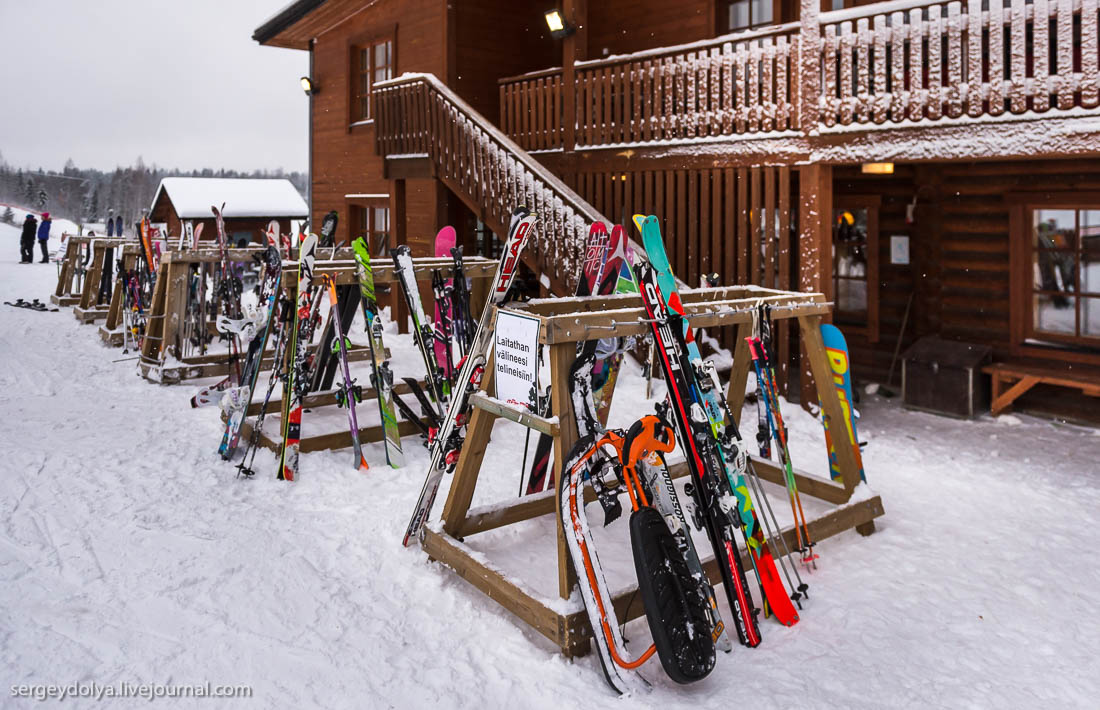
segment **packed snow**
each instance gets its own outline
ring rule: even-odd
[[[426,451],[406,436],[407,466],[390,470],[378,443],[364,447],[370,471],[353,471],[349,450],[303,454],[298,483],[277,482],[273,453],[261,451],[256,479],[242,481],[215,453],[222,429],[216,409],[190,410],[188,400],[197,385],[157,386],[138,377],[132,356],[103,345],[94,327],[79,325],[68,310],[43,314],[1,305],[0,391],[7,418],[0,454],[8,464],[0,486],[0,707],[33,707],[37,702],[8,693],[16,684],[205,683],[250,685],[253,698],[216,702],[165,699],[166,707],[367,708],[626,707],[607,687],[594,654],[572,661],[448,569],[399,543],[428,465]],[[818,570],[802,574],[812,586],[799,623],[790,629],[762,620],[763,644],[754,651],[736,646],[701,683],[677,687],[652,660],[641,669],[654,689],[625,702],[668,710],[749,704],[757,708],[1091,707],[1100,691],[1095,659],[1100,655],[1100,551],[1091,541],[1100,519],[1100,438],[1096,431],[1018,414],[969,422],[903,410],[896,400],[865,394],[860,425],[869,484],[887,510],[870,538],[849,531],[818,543]],[[550,516],[525,525],[472,537],[466,542],[537,594],[555,598]],[[514,500],[525,439],[518,425],[499,421],[473,505]],[[52,266],[18,264],[18,232],[0,226],[0,301],[49,297],[57,274]],[[788,405],[795,464],[823,476],[827,466],[818,421]],[[628,364],[619,382],[611,423],[622,425],[651,410],[637,366]],[[614,584],[628,571],[625,529],[620,522],[598,533]],[[397,376],[419,374],[420,359],[391,326],[386,334]],[[342,426],[341,413],[305,414],[303,433]],[[638,620],[626,628],[635,653],[648,645],[648,629]],[[366,382],[367,364],[355,363],[354,376]],[[744,410],[750,437],[756,411]],[[72,707],[100,705],[77,699]]]

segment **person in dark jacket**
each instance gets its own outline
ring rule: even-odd
[[[48,242],[50,235],[51,220],[49,212],[42,212],[42,220],[38,227],[37,235],[41,251],[42,257],[40,263],[49,263],[48,252]]]
[[[33,248],[37,226],[37,221],[32,214],[27,214],[22,229],[20,247],[21,259],[21,263],[33,263]]]

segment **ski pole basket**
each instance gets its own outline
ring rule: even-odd
[[[471,412],[465,439],[443,509],[441,522],[431,521],[423,529],[421,545],[430,558],[443,563],[558,646],[567,657],[588,654],[592,631],[579,595],[572,595],[576,579],[569,558],[561,521],[560,498],[553,489],[503,503],[470,508],[479,477],[484,470],[499,471],[501,466],[483,466],[494,422],[502,418],[553,437],[553,479],[560,482],[566,457],[579,439],[569,389],[569,376],[579,342],[600,338],[644,335],[650,329],[640,297],[636,293],[608,296],[537,300],[499,307],[494,314],[512,312],[540,320],[539,342],[549,351],[551,414],[544,418],[493,397],[495,364],[490,353],[480,391],[471,396]],[[745,337],[752,334],[753,313],[761,302],[770,305],[772,321],[796,322],[825,416],[841,431],[845,416],[833,381],[820,331],[821,318],[830,314],[830,305],[822,294],[781,291],[750,286],[681,290],[686,315],[694,328],[737,327],[738,334],[727,398],[735,419],[741,411],[751,358]],[[491,554],[479,551],[469,540],[479,533],[517,525],[556,513],[556,571],[558,600],[543,595],[493,562]],[[861,476],[853,449],[841,446],[836,452],[844,483],[794,470],[800,492],[832,506],[807,526],[818,541],[852,528],[867,536],[874,531],[873,519],[885,513],[879,495],[862,495],[850,501]],[[643,615],[642,603],[630,603],[638,591],[636,585],[619,592],[613,601],[621,622]],[[757,474],[766,480],[783,486],[785,471],[777,462],[751,456]],[[716,563],[705,559],[703,568],[714,584],[721,583]],[[668,466],[673,477],[687,476],[687,464],[682,461]],[[793,549],[796,532],[792,525],[780,532]],[[751,564],[746,551],[742,559],[747,568]]]

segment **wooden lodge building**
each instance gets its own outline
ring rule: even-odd
[[[217,235],[215,221],[211,207],[216,206],[222,209],[226,232],[230,243],[237,246],[263,242],[265,231],[270,221],[278,220],[282,234],[293,234],[291,221],[304,221],[309,215],[308,206],[291,182],[286,179],[171,177],[162,179],[154,196],[150,210],[150,222],[167,225],[167,234],[179,236],[185,223],[191,222],[195,230],[202,223],[202,241],[214,241]]]
[[[312,218],[336,209],[354,233],[369,233],[424,253],[439,226],[453,223],[470,249],[484,249],[505,227],[508,210],[521,201],[540,211],[540,230],[526,261],[548,292],[570,293],[587,224],[596,218],[626,223],[636,211],[659,215],[676,274],[691,285],[715,271],[723,282],[822,291],[835,303],[834,319],[848,336],[857,380],[884,381],[900,334],[903,348],[926,334],[992,346],[993,360],[1013,369],[1018,407],[1082,418],[1100,418],[1100,75],[1097,0],[864,1],[860,0],[561,0],[562,31],[551,34],[544,13],[550,4],[511,0],[298,0],[255,30],[261,44],[310,51]],[[782,358],[793,364],[798,356],[783,344]]]

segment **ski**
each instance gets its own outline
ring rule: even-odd
[[[444,394],[449,396],[454,374],[452,347],[453,324],[454,310],[452,306],[453,281],[444,278],[440,271],[433,272],[434,318],[436,337],[433,342],[433,350],[438,369],[442,374]],[[449,257],[456,244],[457,236],[454,228],[448,225],[441,229],[435,238],[434,255],[438,258]]]
[[[370,349],[372,371],[371,380],[375,390],[384,432],[385,450],[387,461],[394,469],[405,465],[398,422],[394,407],[393,374],[388,361],[383,340],[383,328],[377,304],[368,244],[366,238],[360,237],[352,242],[360,290],[360,298],[367,330],[369,334],[368,345]]]
[[[306,361],[310,340],[305,335],[312,334],[310,324],[312,320],[313,300],[312,288],[313,272],[317,243],[317,235],[310,234],[300,246],[299,251],[297,288],[297,305],[294,314],[286,359],[287,374],[283,391],[283,435],[277,479],[293,481],[297,478],[302,415],[306,386],[303,375],[307,365]]]
[[[633,424],[624,437],[622,457],[623,464],[633,467],[645,487],[652,504],[665,519],[693,577],[705,582],[701,590],[705,596],[708,623],[715,646],[726,653],[733,649],[722,619],[713,589],[709,583],[691,536],[663,455],[673,449],[674,438],[671,429],[656,416],[648,415]],[[594,341],[588,341],[570,371],[570,390],[580,438],[605,431],[598,417],[592,384],[596,349]],[[639,450],[637,442],[650,441],[648,451]],[[659,447],[651,444],[663,438],[669,440],[665,447]],[[669,429],[663,437],[657,431],[662,427]]]
[[[438,417],[442,418],[445,401],[441,378],[441,373],[435,360],[433,345],[435,341],[434,328],[428,320],[424,309],[415,275],[411,249],[406,245],[402,245],[390,251],[394,261],[395,269],[406,304],[413,321],[413,336],[424,363],[426,371],[425,382],[432,398],[435,403],[434,408]]]
[[[484,307],[469,351],[461,366],[452,398],[440,428],[431,444],[431,462],[417,502],[402,542],[406,547],[418,535],[430,512],[444,473],[453,470],[464,440],[463,432],[468,418],[469,397],[479,388],[492,339],[488,324],[493,312],[492,306],[503,302],[519,269],[522,252],[530,238],[536,216],[524,207],[519,207],[512,213],[508,233],[487,302]]]
[[[574,294],[577,297],[587,296],[601,291],[605,273],[609,273],[608,266],[608,256],[612,249],[611,239],[605,224],[601,222],[596,222],[590,225],[582,269]],[[550,488],[550,459],[552,451],[552,437],[541,433],[536,442],[534,458],[527,479],[527,486],[520,489],[523,494],[528,495]],[[578,343],[578,354],[584,349],[585,343]]]
[[[283,297],[279,299],[280,310],[278,316],[279,324],[276,330],[276,339],[273,351],[273,363],[270,371],[267,389],[254,423],[241,461],[237,466],[238,476],[243,475],[250,477],[254,475],[253,465],[267,411],[276,384],[281,381],[282,365],[285,358],[287,340],[290,335],[294,305],[289,299]]]
[[[336,341],[332,348],[337,355],[342,372],[343,381],[338,394],[338,404],[347,408],[353,451],[353,467],[364,470],[369,468],[362,451],[359,435],[359,428],[356,413],[356,403],[360,398],[360,391],[351,376],[347,358],[348,341],[344,333],[340,312],[340,305],[335,284],[330,276],[324,275],[321,280],[329,294],[331,313],[330,318],[334,325]]]
[[[760,642],[755,609],[747,585],[733,530],[737,527],[730,519],[731,514],[736,514],[736,504],[728,493],[728,485],[722,476],[723,468],[702,406],[693,395],[694,378],[685,354],[683,327],[665,306],[657,281],[657,274],[648,261],[635,265],[636,277],[658,351],[658,359],[664,373],[668,389],[668,410],[672,415],[692,479],[689,494],[694,499],[696,526],[705,529],[715,555],[740,642],[749,647],[756,647]]]
[[[227,418],[226,426],[218,452],[225,461],[231,459],[240,441],[240,426],[246,416],[259,375],[264,352],[275,320],[276,303],[282,282],[281,257],[276,249],[269,247],[263,255],[264,277],[260,290],[260,310],[252,320],[251,327],[246,337],[249,343],[241,373],[241,386],[244,390],[236,408],[226,412]]]
[[[705,366],[693,332],[679,302],[678,287],[666,254],[657,218],[651,216],[644,219],[642,226],[643,243],[652,268],[655,272],[660,295],[666,309],[673,311],[681,322],[688,363],[693,369],[697,401],[705,412],[729,488],[736,498],[741,530],[746,542],[768,610],[784,625],[792,625],[800,619],[781,581],[774,558],[765,541],[744,477],[747,461],[745,448],[730,416],[720,387],[712,386],[709,376],[705,375]],[[797,590],[793,593],[797,601],[799,594]]]
[[[602,422],[607,422],[617,379],[623,357],[622,346],[614,341],[619,339],[612,338],[607,341],[601,340],[597,350],[597,359],[594,368],[594,381],[593,386],[598,418]],[[618,294],[637,293],[638,289],[634,279],[632,268],[633,260],[633,251],[630,247],[625,229],[620,225],[616,225],[612,232],[612,242],[615,246],[616,253],[609,257],[609,261],[621,251],[621,265],[617,279],[612,292]]]

